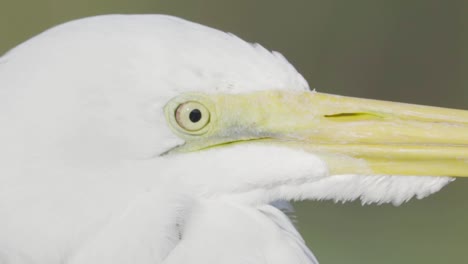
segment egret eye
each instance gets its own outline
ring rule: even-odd
[[[210,119],[210,115],[208,109],[203,105],[197,102],[190,101],[182,104],[177,107],[175,114],[175,118],[179,126],[184,129],[188,131],[193,132],[197,131],[205,127],[209,123]]]

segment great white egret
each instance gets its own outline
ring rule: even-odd
[[[15,48],[0,59],[0,255],[0,263],[88,264],[123,263],[318,263],[280,207],[287,201],[308,199],[361,200],[365,203],[401,203],[415,196],[421,198],[437,191],[457,176],[468,176],[468,112],[337,96],[312,92],[303,78],[284,57],[257,44],[249,44],[233,35],[173,17],[158,15],[112,15],[79,20],[56,27]]]

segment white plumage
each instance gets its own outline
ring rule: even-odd
[[[442,188],[451,178],[329,175],[326,165],[316,155],[283,147],[248,144],[178,155],[158,156],[169,149],[183,143],[166,125],[162,109],[168,100],[183,92],[192,91],[239,93],[249,91],[273,89],[308,90],[307,83],[279,53],[271,52],[256,44],[252,45],[232,35],[173,17],[158,15],[139,16],[105,16],[80,20],[56,27],[15,48],[0,59],[0,244],[0,263],[88,264],[97,263],[318,263],[284,214],[269,203],[281,200],[325,199],[348,201],[360,198],[365,203],[401,203],[415,196],[421,198]]]

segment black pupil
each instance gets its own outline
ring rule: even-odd
[[[195,109],[191,111],[189,115],[189,119],[194,123],[196,123],[201,120],[202,115],[200,110],[199,109]]]

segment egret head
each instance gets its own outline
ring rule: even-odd
[[[19,88],[13,92],[7,89],[0,90],[2,115],[9,128],[2,131],[4,151],[0,154],[13,161],[20,157],[24,163],[10,163],[11,169],[29,169],[46,168],[48,163],[60,161],[62,168],[74,168],[78,170],[121,171],[132,172],[135,182],[142,173],[141,188],[160,177],[166,183],[195,185],[198,195],[256,194],[266,201],[278,199],[329,199],[347,200],[367,196],[369,201],[403,201],[414,195],[422,196],[437,190],[451,179],[415,176],[468,176],[468,115],[466,111],[425,107],[328,95],[311,91],[302,76],[279,54],[245,42],[233,35],[171,17],[161,16],[108,16],[88,19],[59,26],[24,44],[3,57],[0,63],[0,86],[14,85]],[[406,194],[398,198],[391,198],[400,193],[403,183],[415,184]],[[388,198],[372,197],[383,188],[382,181],[392,192],[384,191]],[[386,177],[377,175],[398,175],[402,177]]]

